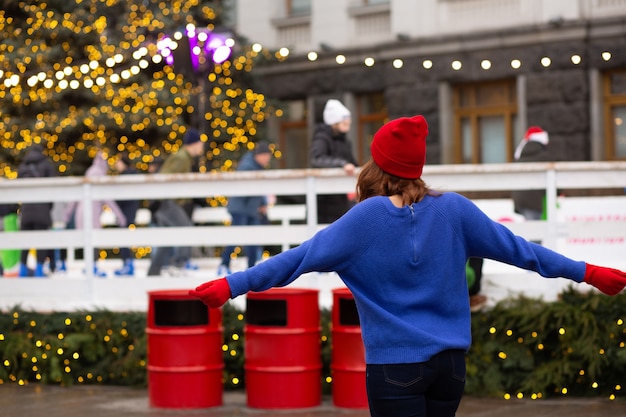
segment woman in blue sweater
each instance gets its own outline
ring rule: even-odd
[[[575,261],[513,234],[509,229],[490,219],[469,200],[453,192],[440,193],[429,189],[421,178],[426,152],[427,123],[422,116],[391,120],[375,134],[371,147],[372,158],[360,172],[357,187],[359,203],[339,219],[296,248],[275,256],[254,267],[202,285],[189,292],[211,307],[219,307],[229,299],[246,293],[287,285],[303,274],[313,271],[336,271],[352,293],[357,304],[365,349],[367,390],[371,416],[454,416],[464,390],[465,368],[464,356],[471,344],[470,311],[464,265],[470,256],[492,259],[536,272],[547,278],[563,277],[576,282],[584,281],[611,295],[617,294],[626,284],[626,273]]]

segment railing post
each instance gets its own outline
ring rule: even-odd
[[[83,188],[83,199],[82,204],[83,214],[83,234],[84,238],[83,251],[83,256],[84,260],[86,277],[91,280],[94,276],[94,267],[95,265],[93,239],[93,208],[92,183],[84,183]],[[89,295],[92,296],[92,285],[90,282]]]
[[[288,218],[284,218],[281,220],[281,224],[283,228],[287,231],[288,231],[290,223],[290,221]],[[281,251],[284,252],[288,250],[289,250],[290,246],[288,242],[286,242],[282,244],[282,246]]]
[[[546,218],[548,234],[548,238],[545,241],[545,246],[552,249],[556,249],[557,243],[558,224],[557,223],[557,196],[556,177],[556,173],[554,169],[550,169],[546,171]]]
[[[307,208],[306,211],[308,231],[311,238],[315,233],[317,229],[318,222],[317,217],[317,203],[316,180],[315,176],[309,175],[307,178],[306,203]]]

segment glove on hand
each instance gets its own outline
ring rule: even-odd
[[[226,278],[223,278],[203,283],[195,289],[189,291],[189,295],[199,298],[206,305],[211,308],[218,308],[231,298],[231,291]]]
[[[615,269],[586,264],[586,269],[584,278],[584,282],[595,287],[604,293],[612,296],[618,294],[626,285],[626,273]]]

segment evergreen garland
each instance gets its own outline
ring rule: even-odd
[[[471,395],[537,399],[564,395],[577,396],[600,396],[614,399],[623,395],[621,387],[626,383],[626,329],[623,316],[626,305],[626,294],[610,297],[595,293],[583,293],[568,289],[556,303],[521,297],[507,300],[490,309],[472,316],[473,345],[467,356],[467,378],[466,393]],[[148,382],[146,348],[146,314],[141,312],[112,312],[108,311],[37,313],[15,308],[0,315],[0,383],[26,384],[36,382],[68,386],[74,384],[102,384],[146,386]],[[245,345],[244,335],[245,313],[228,304],[222,309],[224,334],[224,390],[245,389],[244,361]],[[330,310],[322,310],[321,339],[323,392],[329,393],[331,385],[330,361],[331,355]]]
[[[626,330],[623,319],[626,294],[610,297],[595,293],[586,294],[570,289],[562,294],[560,300],[550,303],[523,297],[508,300],[483,313],[474,315],[472,323],[473,345],[468,356],[468,374],[466,391],[473,394],[537,398],[558,395],[591,396],[607,396],[614,398],[621,393],[621,388],[626,382],[623,371],[626,358]]]

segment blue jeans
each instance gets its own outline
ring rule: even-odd
[[[378,365],[368,364],[366,370],[366,378],[367,392],[371,417],[454,417],[464,392],[465,380],[465,353],[461,350],[449,350],[438,353],[426,362],[416,363]]]
[[[231,226],[241,226],[260,225],[260,216],[257,214],[253,215],[249,215],[238,213],[231,213]],[[259,246],[254,245],[244,247],[244,252],[248,259],[248,267],[251,267],[255,265],[258,257]],[[229,267],[230,263],[230,256],[236,247],[232,246],[228,246],[223,250],[221,264]]]

